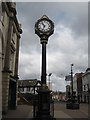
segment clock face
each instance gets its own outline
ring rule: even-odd
[[[51,23],[47,20],[41,20],[38,24],[38,29],[42,32],[49,32],[51,29]]]

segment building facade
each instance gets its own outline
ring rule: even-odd
[[[37,91],[41,85],[41,82],[39,80],[35,79],[29,79],[25,80],[19,80],[18,83],[18,90],[20,93],[24,93],[25,94],[26,93],[37,94]]]
[[[0,118],[1,120],[2,117],[2,22],[0,17]],[[2,14],[1,10],[2,12],[1,1],[0,3],[0,15],[1,17],[1,12]]]
[[[24,80],[19,80],[18,83],[18,104],[22,104],[20,103],[25,104],[27,103],[28,104],[33,104],[35,100],[39,99],[38,98],[38,94],[37,91],[41,86],[41,81],[40,81],[36,79],[28,79]]]
[[[77,98],[79,102],[82,102],[82,77],[83,73],[76,73],[73,78],[73,90],[76,94]]]
[[[54,91],[52,91],[52,100],[57,101],[64,101],[65,103],[66,99],[66,92]]]
[[[18,21],[17,18],[16,13],[17,15],[16,8],[16,3],[12,2],[2,2],[1,4],[2,8],[1,19],[2,35],[0,47],[2,47],[1,55],[2,63],[2,70],[0,71],[2,75],[2,111],[3,113],[7,113],[8,109],[11,108],[13,109],[17,107],[17,89],[18,73],[18,62],[19,50],[19,46],[20,34],[22,33],[21,26]]]
[[[47,82],[48,89],[49,88],[52,92],[52,82]]]
[[[88,103],[90,102],[90,94],[89,96],[90,92],[89,94],[90,90],[90,69],[89,67],[83,75],[82,78],[82,85],[83,89],[82,96],[83,102]]]
[[[66,99],[67,101],[70,96],[70,85],[66,85]]]

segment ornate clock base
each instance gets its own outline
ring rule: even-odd
[[[43,87],[37,91],[38,93],[38,109],[36,117],[35,116],[34,120],[57,120],[51,116],[50,113],[50,93],[51,91],[47,88],[43,88]]]

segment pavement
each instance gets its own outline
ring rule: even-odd
[[[4,118],[33,118],[33,106],[29,105],[18,105],[16,110],[8,110],[8,113],[2,116]]]
[[[55,113],[54,111],[55,118],[88,118],[88,104],[80,104],[80,109],[73,110],[71,109],[66,109],[66,104],[64,103],[59,103],[61,104],[57,103],[54,105]]]
[[[54,106],[54,117],[58,119],[59,118],[88,118],[88,104],[80,104],[80,109],[78,110],[74,110],[66,109],[66,105],[63,101],[62,103],[55,103]],[[9,110],[7,114],[5,115],[3,115],[3,119],[6,118],[33,118],[33,106],[27,105],[18,105],[17,109],[15,110]]]

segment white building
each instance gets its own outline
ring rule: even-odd
[[[29,93],[33,94],[37,94],[37,91],[40,86],[41,86],[41,82],[39,80],[35,79],[28,79],[26,80],[19,80],[18,83],[18,89],[20,93],[24,94]]]
[[[82,96],[83,102],[87,102],[88,104],[89,100],[89,96],[90,97],[89,93],[90,89],[90,69],[89,67],[83,75],[82,78],[82,83],[83,89]]]
[[[25,80],[19,80],[18,83],[18,104],[24,103],[22,104],[26,103],[33,104],[33,102],[35,99],[36,101],[38,96],[36,95],[38,95],[37,91],[41,86],[41,81],[40,81],[36,79],[27,79]]]
[[[73,78],[73,91],[75,91],[77,96],[77,75],[76,73]]]

